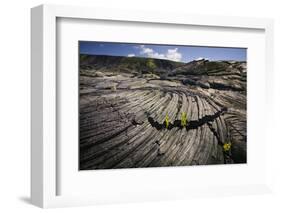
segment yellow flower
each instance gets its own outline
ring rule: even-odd
[[[230,150],[231,148],[231,143],[229,142],[230,143],[225,143],[223,146],[224,151],[226,152]]]

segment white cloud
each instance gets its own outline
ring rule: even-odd
[[[140,54],[148,54],[148,55],[153,53],[154,51],[150,48],[143,47],[145,46],[143,45],[140,46],[141,49]]]
[[[134,57],[136,55],[132,53],[127,55],[129,56],[127,57]]]
[[[160,54],[156,52],[153,51],[152,53],[148,53],[147,56],[152,58],[165,59],[166,59],[165,55],[164,54]]]
[[[182,55],[179,51],[178,53],[178,48],[170,49],[168,49],[166,53],[162,54],[163,53],[159,53],[150,48],[145,47],[144,45],[141,45],[139,46],[140,50],[140,54],[144,55],[148,57],[162,59],[164,59],[176,61],[180,61],[182,59]]]
[[[178,48],[174,48],[176,49],[168,49],[166,56],[169,60],[178,61],[180,61],[182,57],[182,54],[178,52]]]

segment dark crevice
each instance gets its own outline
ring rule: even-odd
[[[181,120],[176,120],[172,123],[169,123],[168,128],[166,126],[165,122],[161,123],[159,123],[152,118],[153,117],[148,117],[148,120],[152,127],[156,128],[158,130],[166,129],[170,130],[173,128],[186,128],[187,130],[192,129],[196,129],[201,126],[209,122],[211,122],[213,121],[226,111],[228,111],[227,110],[226,106],[219,111],[212,115],[207,115],[198,120],[194,121],[188,121],[187,125],[186,127],[182,127],[181,124]]]
[[[209,128],[216,138],[218,142],[218,145],[222,146],[224,145],[223,140],[222,142],[218,134],[210,122],[206,123],[208,124]],[[231,152],[229,151],[227,152],[223,151],[224,162],[225,164],[229,164],[233,162],[232,159]]]
[[[210,127],[209,128],[216,138],[218,142],[219,145],[223,145],[223,143],[220,138],[218,134],[212,125],[211,122],[209,122],[206,124]]]
[[[245,88],[237,88],[232,86],[219,83],[213,82],[209,82],[210,86],[210,88],[219,90],[230,91],[239,91],[237,92],[245,91]]]

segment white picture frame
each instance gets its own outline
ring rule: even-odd
[[[237,195],[270,192],[271,188],[270,137],[267,130],[266,140],[262,142],[267,151],[264,154],[266,159],[265,166],[261,168],[266,177],[257,183],[251,184],[231,184],[227,185],[223,184],[217,187],[201,187],[200,181],[193,183],[195,188],[178,188],[171,185],[164,190],[160,190],[153,192],[146,191],[141,194],[136,190],[135,195],[132,188],[129,194],[120,196],[114,192],[112,196],[107,192],[109,196],[89,195],[58,195],[58,175],[61,169],[58,165],[57,126],[57,90],[59,82],[57,79],[57,22],[59,18],[70,19],[74,19],[128,22],[141,23],[152,23],[156,25],[179,26],[193,26],[234,29],[254,29],[264,31],[265,53],[265,67],[264,72],[267,78],[263,80],[266,84],[265,90],[267,110],[272,107],[272,101],[270,92],[273,87],[272,83],[273,73],[273,21],[269,19],[246,18],[236,17],[223,17],[196,15],[180,14],[168,14],[155,13],[144,11],[127,11],[107,9],[66,6],[42,5],[31,9],[31,38],[32,44],[31,49],[32,63],[32,89],[31,93],[32,97],[31,109],[32,113],[31,124],[32,122],[31,161],[31,200],[33,204],[44,208],[53,207],[84,205],[107,203],[149,200],[182,199],[180,198],[222,195]],[[162,175],[167,171],[162,169],[161,173]],[[263,118],[264,122],[268,122],[267,118]],[[109,175],[113,171],[107,171]]]

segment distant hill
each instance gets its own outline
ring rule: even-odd
[[[180,81],[186,85],[192,85],[199,86],[203,88],[208,88],[231,89],[239,91],[245,91],[246,87],[247,71],[246,62],[234,61],[211,61],[203,59],[201,60],[196,60],[186,63],[160,59],[136,57],[110,56],[102,55],[92,55],[80,54],[80,75],[96,76],[111,75],[126,73],[132,76],[143,77],[158,78],[173,81]]]
[[[156,59],[149,58],[133,57],[114,56],[98,55],[92,55],[80,54],[80,69],[93,69],[101,71],[122,72],[127,72],[131,73],[132,72],[145,74],[150,73],[155,74],[159,74],[164,73],[168,71],[171,71],[179,67],[184,65],[185,63],[180,62],[176,62],[168,60]]]
[[[92,70],[92,69],[104,72],[108,71],[113,72],[131,73],[138,74],[145,74],[149,73],[158,75],[165,74],[172,76],[177,75],[210,75],[219,76],[224,75],[235,74],[245,76],[246,70],[246,62],[228,61],[210,61],[202,59],[203,60],[196,60],[186,63],[167,60],[159,59],[136,57],[113,56],[101,55],[94,55],[80,54],[80,68],[86,70]]]

